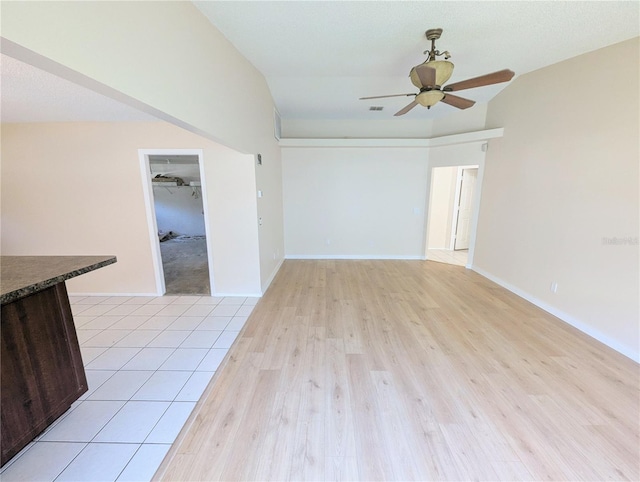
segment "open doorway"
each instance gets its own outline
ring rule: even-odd
[[[478,166],[448,166],[432,168],[428,221],[427,252],[427,259],[444,263],[464,266],[468,265],[468,254],[473,220],[475,191],[478,175]]]
[[[149,151],[141,155],[149,189],[148,209],[150,217],[155,260],[158,290],[161,294],[182,295],[211,295],[212,288],[209,250],[207,240],[206,192],[203,188],[202,156],[200,151]]]

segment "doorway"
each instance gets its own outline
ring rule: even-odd
[[[451,248],[455,251],[468,250],[470,241],[470,233],[473,202],[473,198],[477,181],[478,171],[478,167],[458,167],[456,182],[456,194],[453,206],[453,224],[451,234]]]
[[[152,219],[153,241],[156,269],[156,279],[159,293],[173,295],[212,295],[212,285],[210,251],[208,247],[208,233],[204,184],[201,151],[150,151],[143,156],[148,189],[148,214]]]
[[[447,166],[433,168],[431,178],[428,222],[427,251],[427,259],[440,262],[462,266],[467,266],[475,203],[475,191],[478,175],[478,166]]]

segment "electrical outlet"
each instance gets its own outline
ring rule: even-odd
[[[557,294],[558,287],[558,283],[555,281],[551,283],[550,287],[550,291],[555,294],[556,292]]]

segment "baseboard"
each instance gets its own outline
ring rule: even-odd
[[[313,260],[388,260],[425,260],[424,256],[389,255],[286,255],[284,259]]]
[[[77,297],[88,296],[113,297],[161,297],[165,295],[154,293],[68,293],[69,296]],[[262,293],[216,293],[212,295],[166,295],[167,296],[204,296],[227,297],[262,297]]]
[[[218,297],[256,297],[258,298],[262,297],[262,293],[258,292],[254,293],[224,293],[217,292],[211,296]]]
[[[115,297],[159,297],[164,295],[155,293],[97,293],[93,292],[89,293],[75,293],[69,292],[68,295],[76,297],[87,296]]]
[[[471,269],[484,277],[506,289],[526,300],[540,308],[598,341],[638,363],[640,363],[640,353],[637,353],[627,347],[622,345],[605,334],[586,323],[563,311],[556,308],[549,304],[538,299],[530,294],[484,270],[472,265]]]

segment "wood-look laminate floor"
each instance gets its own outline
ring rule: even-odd
[[[261,299],[156,476],[166,481],[272,480],[639,480],[639,366],[520,298],[465,268],[426,261],[286,261],[265,296]]]

